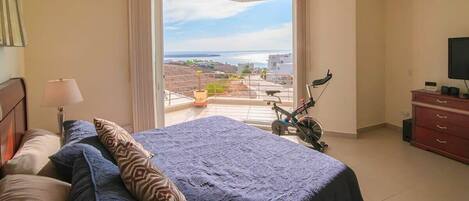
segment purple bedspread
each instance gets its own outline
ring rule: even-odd
[[[143,144],[145,148],[156,154],[152,161],[165,172],[185,195],[188,200],[199,201],[235,200],[244,201],[282,200],[289,201],[303,200],[314,201],[318,200],[331,201],[361,201],[362,197],[356,177],[352,170],[338,160],[264,131],[234,120],[219,116],[213,116],[163,128],[142,132],[134,136],[137,141]]]

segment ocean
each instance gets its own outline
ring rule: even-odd
[[[226,63],[234,65],[245,63],[253,63],[255,67],[267,67],[269,55],[280,54],[287,54],[292,52],[289,50],[263,50],[261,51],[223,51],[217,52],[215,51],[211,52],[193,51],[165,52],[165,56],[164,58],[165,62],[172,61],[183,61],[195,59],[202,60],[210,60],[222,63]]]

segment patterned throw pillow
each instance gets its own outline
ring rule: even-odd
[[[151,162],[151,161],[140,152],[134,144],[128,142],[124,144],[119,142],[114,156],[118,164],[123,182],[127,188],[134,196],[140,200],[151,201],[186,201],[185,197],[178,189],[176,185],[155,166]]]
[[[98,118],[94,118],[94,124],[99,138],[101,142],[112,155],[115,155],[116,147],[119,143],[123,143],[130,142],[134,144],[137,148],[139,150],[145,155],[145,157],[149,158],[153,157],[153,154],[145,149],[140,143],[136,142],[132,136],[124,129],[120,127],[120,126],[113,122]]]

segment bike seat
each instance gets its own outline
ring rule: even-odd
[[[266,90],[266,94],[269,96],[272,96],[276,94],[282,92],[278,90]]]

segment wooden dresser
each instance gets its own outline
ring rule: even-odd
[[[462,99],[454,97],[442,95],[439,93],[420,90],[412,91],[413,121],[413,133],[411,143],[417,147],[435,152],[440,154],[460,161],[469,164],[469,99]]]

